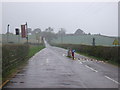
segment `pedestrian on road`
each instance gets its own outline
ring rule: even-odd
[[[72,57],[74,61],[74,54],[75,50],[72,50]]]
[[[70,53],[70,48],[68,48],[68,52],[67,56],[70,57],[71,56]]]
[[[67,56],[71,58],[72,54],[72,49],[70,48],[68,48],[68,55]]]

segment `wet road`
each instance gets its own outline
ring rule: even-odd
[[[75,55],[76,59],[77,60],[72,60],[66,57],[67,53],[68,52],[64,49],[59,48],[50,46],[46,43],[46,48],[42,50],[39,52],[29,60],[27,65],[17,74],[16,74],[4,88],[118,88],[119,83],[118,82],[118,68],[114,66],[103,62],[99,62],[77,54]]]

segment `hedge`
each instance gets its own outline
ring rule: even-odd
[[[120,46],[106,47],[108,46],[94,46],[86,45],[72,44],[52,44],[55,46],[62,47],[63,48],[67,48],[65,49],[70,48],[77,50],[76,51],[76,52],[85,54],[91,56],[96,57],[102,59],[106,61],[111,61],[119,64],[120,57],[118,56],[120,56],[119,49],[120,51]]]
[[[16,66],[20,65],[20,63],[26,60],[27,59],[25,59],[28,54],[29,50],[29,46],[27,45],[16,45],[10,44],[12,45],[3,45],[2,48],[2,78],[5,78],[9,73],[12,69],[16,68]]]

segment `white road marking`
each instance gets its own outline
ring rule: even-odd
[[[106,78],[118,84],[120,84],[120,83],[114,80],[107,76],[105,76]]]
[[[65,54],[62,55],[65,56]]]
[[[49,63],[49,61],[50,60],[46,59],[46,63]]]
[[[85,66],[95,72],[99,72],[98,71],[86,65]]]

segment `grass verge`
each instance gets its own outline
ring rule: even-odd
[[[38,52],[44,48],[45,48],[45,47],[41,45],[42,46],[30,46],[29,53],[28,54],[28,58],[32,57],[33,56]]]
[[[112,46],[114,47],[100,46],[93,46],[95,47],[87,45],[73,44],[51,44],[54,46],[60,47],[66,49],[68,48],[75,49],[77,53],[81,54],[88,57],[96,59],[102,61],[100,60],[107,62],[116,66],[120,66],[120,64],[119,59],[120,59],[119,55],[120,55],[119,51],[120,47],[116,47]]]

